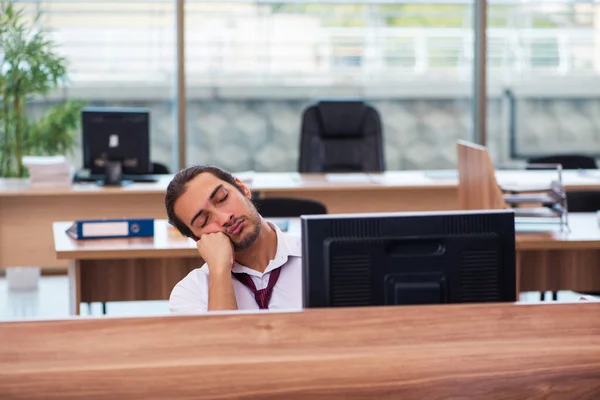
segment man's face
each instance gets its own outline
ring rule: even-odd
[[[256,209],[250,199],[250,190],[237,179],[235,180],[242,189],[243,193],[233,186],[221,180],[210,173],[201,173],[188,183],[186,192],[175,202],[174,209],[175,213],[191,230],[195,236],[199,238],[204,234],[222,232],[228,236],[232,242],[235,250],[242,250],[251,246],[258,237],[261,227],[261,219]]]

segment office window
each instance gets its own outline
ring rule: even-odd
[[[472,90],[472,2],[458,2],[450,5],[412,1],[396,4],[380,1],[350,2],[282,1],[277,3],[264,1],[190,1],[186,3],[187,144],[187,164],[212,163],[231,170],[297,171],[302,110],[319,98],[362,98],[377,108],[383,120],[386,163],[388,169],[452,168],[456,160],[455,139],[471,137],[470,99]]]
[[[57,50],[69,60],[69,82],[65,87],[45,98],[32,100],[27,110],[34,115],[39,115],[51,104],[70,98],[83,100],[88,106],[106,106],[147,107],[151,114],[151,161],[165,164],[171,169],[175,169],[174,144],[177,135],[174,128],[175,68],[175,21],[173,1],[111,1],[89,0],[85,1],[49,0],[15,2],[18,7],[24,7],[28,15],[33,18],[37,12],[41,12],[40,25],[49,31],[52,38],[58,45]],[[75,150],[72,162],[76,168],[82,167],[81,148]]]
[[[520,163],[531,157],[559,153],[582,153],[600,155],[600,140],[598,135],[600,102],[600,49],[598,40],[600,17],[598,5],[592,2],[572,2],[537,1],[491,5],[488,11],[488,34],[490,43],[488,48],[489,86],[488,144],[493,158],[498,164]]]

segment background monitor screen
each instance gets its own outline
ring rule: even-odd
[[[84,168],[89,170],[93,174],[104,174],[106,161],[121,161],[123,174],[151,174],[150,149],[150,118],[148,109],[138,108],[99,108],[87,108],[82,111],[82,136]]]

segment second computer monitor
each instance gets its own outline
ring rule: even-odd
[[[479,211],[302,216],[304,308],[455,303],[516,302],[516,261],[514,213],[509,210]]]
[[[150,149],[150,123],[149,110],[142,108],[127,108],[97,107],[95,108],[87,108],[82,111],[82,137],[84,169],[89,169],[91,174],[104,174],[106,161],[114,161],[122,163],[122,174],[151,174]]]

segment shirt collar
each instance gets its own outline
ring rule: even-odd
[[[277,237],[277,248],[275,256],[269,263],[263,274],[255,270],[254,270],[235,262],[232,271],[236,273],[244,273],[260,277],[269,272],[284,265],[284,264],[288,262],[289,257],[301,257],[301,241],[299,237],[284,233],[280,229],[277,225],[269,222],[270,227],[275,230]]]

